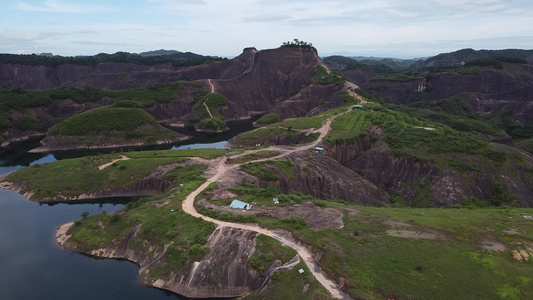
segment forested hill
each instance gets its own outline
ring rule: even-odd
[[[95,66],[100,63],[106,62],[123,63],[132,63],[142,65],[155,65],[169,63],[176,67],[183,66],[188,66],[199,65],[209,61],[218,61],[223,59],[219,57],[205,56],[189,52],[184,52],[165,50],[156,50],[158,51],[146,52],[139,54],[124,52],[117,52],[113,54],[102,53],[91,56],[58,56],[38,55],[34,54],[28,55],[6,54],[0,54],[0,64],[40,65],[51,66],[58,66],[63,64],[67,64],[87,66]]]

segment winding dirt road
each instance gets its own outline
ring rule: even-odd
[[[341,290],[336,283],[327,277],[314,260],[313,254],[308,248],[291,238],[280,235],[273,230],[263,228],[255,224],[245,224],[228,222],[222,221],[205,216],[199,213],[194,206],[194,201],[196,197],[212,183],[217,181],[228,171],[232,169],[238,168],[241,164],[229,165],[225,164],[226,159],[225,157],[218,160],[218,164],[216,167],[216,173],[212,176],[203,184],[185,198],[182,204],[183,211],[195,217],[201,218],[206,221],[214,223],[219,226],[230,227],[257,232],[273,238],[279,241],[285,245],[295,250],[306,264],[312,274],[331,294],[335,299],[350,299],[348,295]],[[284,152],[276,157],[267,158],[253,161],[257,162],[274,159],[278,159],[299,151],[305,151],[321,143],[323,139],[329,131],[331,127],[331,123],[335,117],[342,115],[331,117],[324,122],[322,127],[314,131],[320,133],[319,137],[315,142],[297,147],[273,147],[268,149]],[[261,149],[243,152],[237,156],[240,156],[260,151]]]

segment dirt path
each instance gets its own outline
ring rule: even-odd
[[[203,104],[207,111],[210,116],[211,119],[213,119],[213,116],[207,104],[206,103],[207,99]],[[211,93],[214,93],[214,86],[211,81],[211,79],[208,79],[208,82],[211,88]]]
[[[195,217],[201,218],[206,221],[214,223],[219,226],[237,228],[256,232],[271,237],[292,248],[297,252],[308,267],[310,271],[320,284],[322,284],[331,294],[335,299],[349,299],[349,296],[342,291],[337,285],[324,274],[313,258],[313,254],[309,249],[292,238],[280,235],[273,230],[263,228],[255,224],[246,224],[234,223],[222,221],[205,216],[199,213],[194,206],[194,201],[196,197],[212,183],[224,176],[226,172],[232,169],[238,168],[241,164],[229,165],[225,164],[227,158],[219,158],[216,166],[216,173],[212,176],[203,184],[185,198],[182,204],[183,211]],[[319,137],[315,142],[297,147],[292,147],[288,148],[278,146],[269,149],[285,152],[277,156],[253,161],[257,162],[274,159],[278,159],[299,151],[304,151],[321,143],[324,138],[331,128],[331,123],[335,117],[340,116],[331,117],[324,122],[322,127],[314,131],[320,133]],[[258,150],[246,151],[238,155],[239,156],[260,151],[264,149],[256,149]]]
[[[211,93],[214,93],[215,91],[214,85],[212,84],[211,79],[208,79],[208,84],[210,85],[211,89]]]
[[[110,162],[102,165],[98,167],[98,170],[102,170],[108,167],[114,163],[118,161],[124,160],[128,160],[131,158],[124,155],[121,155],[121,157],[117,159],[113,160]]]

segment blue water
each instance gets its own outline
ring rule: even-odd
[[[224,145],[229,141],[219,141],[221,142],[207,143],[197,143],[188,145],[176,146],[175,146],[170,149],[175,150],[196,149],[207,148],[221,149],[225,149],[229,148]]]

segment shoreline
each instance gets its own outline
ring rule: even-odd
[[[80,145],[75,146],[71,147],[56,147],[42,146],[29,150],[28,153],[45,153],[67,151],[73,151],[96,150],[112,150],[120,148],[129,147],[144,147],[164,145],[168,144],[172,144],[182,142],[192,138],[188,136],[185,136],[172,141],[166,140],[160,140],[153,143],[131,143],[117,144],[96,146]]]

